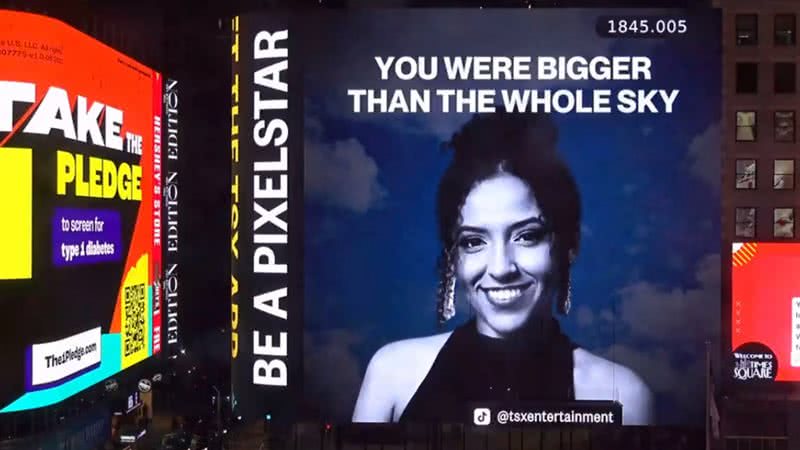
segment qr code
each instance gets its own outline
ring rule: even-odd
[[[137,353],[144,349],[146,341],[145,337],[146,301],[144,284],[126,287],[124,291],[125,325],[124,355],[128,357]]]

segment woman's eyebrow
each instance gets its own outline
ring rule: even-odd
[[[521,228],[530,225],[535,225],[544,226],[546,223],[542,216],[535,216],[513,223],[510,228],[515,229]]]
[[[456,231],[457,233],[455,234],[460,234],[464,232],[481,233],[487,233],[487,230],[484,228],[472,226],[459,226]]]
[[[534,225],[545,226],[546,223],[542,216],[533,216],[528,218],[515,222],[508,228],[512,229],[516,229],[524,227],[530,225]],[[464,232],[483,233],[488,233],[487,229],[480,227],[468,225],[462,225],[457,228],[457,235]]]

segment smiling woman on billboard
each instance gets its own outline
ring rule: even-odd
[[[556,315],[568,315],[574,301],[571,295],[570,271],[578,254],[581,219],[580,195],[573,176],[556,151],[557,129],[547,116],[502,114],[473,117],[447,144],[455,155],[439,182],[437,211],[441,252],[437,311],[441,323],[454,317],[456,293],[468,303],[474,317],[451,332],[390,343],[377,351],[368,365],[353,416],[353,422],[460,421],[475,402],[534,402],[563,403],[587,400],[618,400],[623,405],[623,424],[643,425],[652,423],[652,393],[634,371],[576,346],[562,331]]]

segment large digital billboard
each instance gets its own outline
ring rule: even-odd
[[[718,335],[720,290],[720,25],[716,11],[551,9],[475,10],[374,10],[238,16],[233,22],[231,245],[233,390],[236,409],[247,418],[293,414],[335,423],[446,422],[485,426],[536,424],[704,425],[705,342]]]
[[[3,325],[0,412],[11,412],[47,406],[62,400],[162,351],[162,307],[158,281],[162,276],[161,118],[163,81],[159,73],[56,20],[27,13],[0,11],[0,209],[3,218],[0,222],[0,319]]]
[[[744,242],[732,244],[731,330],[732,376],[735,381],[744,383],[773,382],[800,382],[800,279],[794,275],[800,272],[800,244],[775,242]]]

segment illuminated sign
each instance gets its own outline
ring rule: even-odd
[[[36,388],[53,385],[66,378],[99,366],[101,357],[101,328],[99,327],[54,342],[33,345],[30,350],[30,388]]]
[[[731,346],[733,379],[742,382],[800,381],[800,279],[792,274],[800,273],[800,243],[747,242],[733,244],[731,251],[732,257],[732,285]]]
[[[240,204],[239,197],[239,181],[240,175],[239,152],[239,78],[240,74],[239,63],[239,16],[232,18],[233,41],[231,50],[233,63],[233,80],[231,94],[232,105],[231,110],[231,144],[230,148],[231,160],[231,202],[232,206],[230,219],[231,229],[230,249],[231,255],[231,346],[232,374],[235,392],[237,388],[235,385],[238,379],[243,379],[246,367],[239,363],[239,278],[243,275],[239,268],[239,208]],[[241,388],[246,390],[246,386]]]
[[[128,396],[126,413],[129,413],[138,407],[142,404],[140,397],[139,392],[135,392]]]
[[[15,330],[13,338],[5,340],[2,355],[5,367],[0,377],[0,413],[50,406],[103,381],[161,351],[162,328],[160,287],[163,219],[162,135],[163,81],[161,74],[52,18],[3,9],[0,13],[0,29],[7,31],[0,41],[0,211],[4,212],[0,230],[0,297],[4,300],[0,309],[4,328]]]
[[[466,423],[471,423],[477,426],[516,426],[549,425],[614,426],[622,425],[622,407],[619,403],[608,401],[596,401],[571,404],[522,404],[513,402],[506,404],[483,405],[470,408],[471,414]]]
[[[230,210],[232,387],[237,403],[233,417],[285,420],[298,410],[332,423],[474,423],[472,404],[483,401],[494,424],[505,400],[556,404],[536,409],[506,407],[515,422],[695,426],[705,407],[701,397],[682,400],[685,393],[705,390],[703,342],[714,338],[716,316],[709,314],[720,301],[720,191],[719,155],[720,15],[712,10],[671,11],[672,19],[649,10],[628,10],[619,15],[639,18],[636,29],[598,9],[535,9],[524,15],[475,9],[344,12],[246,14],[233,19],[230,153],[232,177]],[[644,23],[655,36],[674,24],[670,39],[630,39]],[[621,408],[584,411],[571,405],[600,400],[619,403]],[[742,375],[771,376],[766,352],[747,356],[765,363]]]
[[[140,392],[137,390],[123,399],[120,399],[120,401],[125,403],[117,403],[118,406],[115,408],[114,415],[120,416],[123,415],[128,414],[143,404],[140,396]]]
[[[25,133],[48,136],[54,132],[59,132],[66,139],[122,151],[124,142],[127,141],[126,151],[141,155],[142,136],[127,132],[124,141],[122,132],[124,112],[120,109],[89,100],[81,95],[77,95],[77,120],[73,121],[70,93],[62,87],[49,86],[44,96],[37,94],[37,87],[35,83],[12,81],[2,81],[0,85],[0,132],[11,132],[16,119],[11,114],[16,103],[31,104],[32,115],[21,131]],[[102,131],[99,120],[104,115]],[[37,99],[41,99],[39,105],[35,104]]]
[[[232,172],[231,254],[233,391],[247,393],[238,396],[240,412],[249,417],[264,417],[260,409],[267,401],[290,402],[299,389],[301,351],[301,286],[291,277],[290,269],[300,257],[301,210],[290,210],[290,204],[300,204],[302,161],[302,146],[299,132],[291,125],[302,123],[301,108],[289,110],[289,103],[300,102],[299,91],[290,90],[289,54],[291,43],[286,27],[278,20],[265,23],[253,22],[251,17],[235,17],[232,22],[234,35],[232,48],[233,66],[231,148]]]
[[[180,142],[178,130],[179,118],[179,89],[177,80],[168,79],[165,84],[164,110],[165,118],[165,164],[166,175],[164,181],[165,231],[164,272],[164,284],[167,313],[167,344],[173,347],[172,355],[177,351],[179,340],[179,272],[178,268],[179,260],[179,172],[178,167]]]
[[[146,379],[143,379],[139,381],[138,386],[140,392],[142,393],[146,393],[151,391],[152,387],[152,383],[151,381]]]
[[[134,443],[141,439],[141,438],[145,436],[146,432],[146,429],[144,429],[135,434],[128,434],[120,435],[120,442],[123,443]]]

